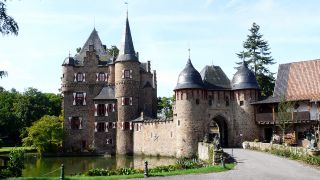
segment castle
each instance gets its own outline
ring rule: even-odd
[[[134,48],[130,30],[129,21],[127,16],[119,54],[116,58],[108,53],[106,46],[102,43],[95,28],[79,53],[72,57],[67,57],[64,61],[62,67],[62,85],[64,116],[64,128],[65,132],[64,149],[68,152],[77,152],[94,151],[98,153],[119,154],[136,154],[157,155],[181,157],[187,157],[197,154],[198,141],[211,141],[217,134],[223,147],[238,146],[244,141],[257,139],[270,141],[271,136],[276,129],[275,124],[275,108],[280,96],[273,96],[265,100],[259,101],[259,87],[253,72],[243,63],[237,70],[231,82],[219,66],[207,66],[199,73],[193,66],[189,56],[186,65],[179,75],[177,84],[174,90],[175,100],[173,108],[173,118],[163,119],[157,117],[157,88],[156,71],[151,71],[150,61],[144,63],[140,62],[139,55]],[[306,130],[309,126],[310,116],[299,116],[302,124],[307,124],[295,132]],[[284,84],[276,85],[276,89]],[[299,123],[294,127],[300,127]],[[316,102],[316,110],[318,106]]]

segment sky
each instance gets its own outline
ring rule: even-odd
[[[187,61],[189,47],[193,65],[199,72],[207,65],[213,65],[220,66],[231,81],[236,70],[234,68],[239,60],[235,54],[243,50],[243,43],[246,39],[253,22],[258,24],[264,39],[268,41],[272,56],[277,64],[269,66],[270,70],[276,74],[279,64],[320,58],[320,1],[314,0],[303,1],[299,0],[172,0],[128,0],[129,19],[135,50],[139,52],[140,61],[144,62],[150,60],[152,68],[157,71],[158,85],[158,96],[171,96],[179,75]],[[78,47],[82,47],[95,26],[103,43],[109,47],[113,45],[119,46],[125,23],[126,6],[123,0],[8,0],[7,5],[7,13],[16,20],[20,28],[18,36],[0,36],[0,70],[8,71],[8,77],[0,78],[0,85],[9,91],[12,87],[21,92],[31,86],[43,92],[59,93],[61,72],[61,65],[65,57],[75,54]]]

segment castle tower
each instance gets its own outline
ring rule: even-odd
[[[235,134],[234,145],[237,146],[241,145],[242,142],[247,140],[252,141],[255,139],[259,139],[258,128],[255,122],[254,113],[254,107],[250,103],[257,101],[259,96],[259,86],[257,82],[256,78],[253,72],[248,68],[246,63],[243,62],[235,74],[232,80],[231,84],[233,92],[234,99],[233,104],[234,108],[235,130]]]
[[[126,22],[123,37],[120,49],[119,54],[115,62],[115,97],[118,102],[118,113],[117,130],[116,141],[117,145],[116,150],[118,154],[133,154],[133,141],[132,120],[136,118],[139,114],[138,112],[139,106],[140,64],[136,53],[135,52],[131,35],[128,17],[127,15]]]
[[[206,100],[206,91],[203,84],[201,77],[199,73],[193,66],[189,57],[185,67],[179,75],[177,84],[174,90],[176,99],[176,110],[175,108],[176,117],[174,121],[176,128],[177,137],[176,142],[177,152],[176,157],[190,157],[197,154],[197,150],[198,142],[203,138],[204,134],[203,128],[205,112]]]

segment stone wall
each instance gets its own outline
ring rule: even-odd
[[[268,143],[254,142],[248,142],[249,146],[248,148],[256,148],[263,151],[268,150],[274,149],[283,150],[287,150],[296,154],[304,155],[308,155],[308,151],[307,148],[301,147],[284,146],[284,145]]]
[[[134,146],[134,154],[146,155],[159,156],[157,155],[164,156],[176,156],[176,140],[177,132],[175,128],[175,123],[172,119],[163,121],[156,122],[155,118],[154,122],[144,123],[134,123],[134,130],[133,136]]]

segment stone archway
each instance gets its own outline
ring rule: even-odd
[[[226,121],[226,120],[227,119],[222,116],[219,115],[215,117],[210,121],[209,130],[209,140],[212,141],[214,137],[218,135],[220,138],[220,143],[222,147],[228,147],[228,129]]]

